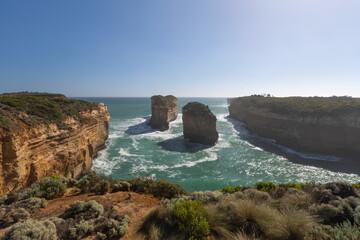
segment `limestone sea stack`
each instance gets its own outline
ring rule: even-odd
[[[216,143],[219,135],[216,128],[216,122],[217,120],[215,115],[210,111],[209,107],[201,103],[197,102],[191,102],[182,108],[182,112],[183,128],[184,138],[188,139],[192,142],[195,142],[207,145],[212,145]]]
[[[152,116],[150,120],[149,125],[154,129],[158,129],[162,131],[165,131],[169,129],[169,123],[177,118],[178,114],[177,109],[177,98],[171,95],[164,96],[158,95],[156,95],[151,97],[151,106]]]
[[[22,93],[0,95],[0,195],[25,187],[39,179],[53,174],[76,178],[80,176],[91,168],[93,158],[97,156],[98,151],[105,147],[105,142],[108,137],[110,116],[106,106],[101,103],[94,103],[85,101],[69,99],[62,95],[33,93]]]

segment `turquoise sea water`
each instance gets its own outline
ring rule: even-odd
[[[107,140],[106,147],[93,162],[93,170],[118,179],[126,179],[141,176],[151,175],[158,179],[165,179],[173,183],[180,183],[187,191],[208,190],[216,190],[228,186],[250,186],[259,181],[272,181],[276,183],[291,182],[322,182],[337,181],[360,182],[359,172],[353,168],[351,162],[334,157],[316,155],[296,152],[290,149],[278,145],[272,140],[264,139],[248,133],[242,123],[228,118],[228,107],[225,99],[217,98],[178,98],[178,105],[179,116],[175,121],[170,123],[170,129],[165,132],[152,130],[146,123],[150,118],[151,114],[150,98],[81,98],[96,102],[104,102],[107,106],[111,115],[109,140]],[[198,101],[208,105],[217,118],[217,127],[220,137],[218,143],[212,147],[191,143],[184,139],[182,135],[182,119],[181,108],[190,101]]]

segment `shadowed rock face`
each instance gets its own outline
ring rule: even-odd
[[[230,117],[246,124],[246,128],[251,132],[263,137],[275,139],[278,143],[296,150],[305,152],[332,155],[356,159],[360,157],[360,107],[358,103],[359,99],[323,98],[272,98],[250,97],[241,97],[231,101],[229,109]]]
[[[177,109],[177,98],[171,95],[165,96],[157,95],[151,97],[151,104],[152,116],[150,120],[149,125],[154,129],[158,129],[162,131],[168,130],[169,128],[169,123],[177,118],[178,114]]]
[[[216,143],[218,139],[218,133],[216,129],[216,120],[217,122],[216,116],[212,113],[208,107],[203,104],[196,102],[191,102],[184,106],[182,110],[183,116],[182,118],[183,122],[183,128],[184,138],[189,139],[190,141],[199,143],[207,145],[212,145]]]
[[[101,103],[87,103],[90,107],[84,111],[78,112],[72,116],[63,115],[62,119],[56,122],[48,121],[44,118],[29,114],[20,109],[13,108],[0,103],[0,118],[6,108],[6,117],[9,123],[13,127],[5,128],[0,126],[0,195],[15,190],[25,187],[41,178],[55,174],[69,177],[78,178],[82,173],[91,169],[92,161],[97,155],[98,151],[105,147],[105,142],[108,137],[110,117],[106,106]],[[61,101],[64,97],[54,97]],[[77,104],[77,100],[72,100],[73,104]]]

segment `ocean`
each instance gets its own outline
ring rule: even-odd
[[[154,130],[146,124],[151,116],[151,103],[150,98],[79,98],[86,100],[106,103],[111,116],[109,137],[106,143],[106,147],[93,162],[93,171],[118,179],[126,179],[149,175],[157,179],[164,179],[172,183],[178,183],[188,191],[218,190],[228,186],[251,186],[260,181],[266,182],[271,181],[275,183],[299,182],[326,182],[335,181],[360,182],[359,170],[353,168],[353,163],[348,160],[330,156],[322,156],[314,154],[301,153],[279,145],[270,139],[265,139],[249,133],[241,122],[228,118],[228,106],[225,98],[178,98],[178,118],[170,124],[170,130],[163,132]],[[206,104],[217,117],[217,127],[219,134],[219,140],[215,146],[210,147],[190,142],[184,139],[182,133],[182,107],[193,100]]]

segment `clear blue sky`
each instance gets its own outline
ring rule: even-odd
[[[66,0],[0,0],[0,92],[26,91],[59,92],[71,96],[150,96],[156,94],[173,94],[177,96],[221,97],[268,93],[278,96],[314,96],[343,95],[360,96],[360,0],[165,0]]]

